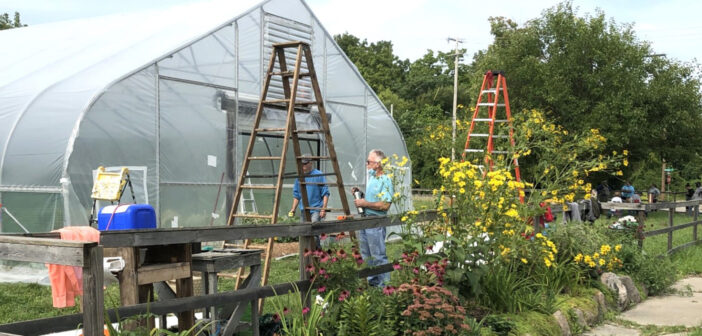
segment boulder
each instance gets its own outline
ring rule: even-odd
[[[564,314],[559,310],[552,315],[558,324],[561,330],[561,335],[564,336],[571,336],[570,326],[569,325],[568,320],[565,314]]]
[[[632,279],[628,276],[620,276],[619,278],[622,283],[626,288],[629,301],[630,304],[637,304],[641,302],[642,301],[641,296],[639,292]]]
[[[598,308],[597,317],[597,322],[602,321],[607,311],[606,301],[605,297],[603,293],[599,291],[598,291],[593,295],[593,299],[597,304]]]
[[[626,286],[622,282],[616,274],[609,272],[601,274],[600,281],[613,291],[617,300],[617,307],[618,311],[622,311],[627,308],[629,304],[629,300]]]

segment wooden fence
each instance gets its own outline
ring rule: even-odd
[[[211,241],[236,240],[277,237],[300,237],[300,246],[311,245],[315,236],[325,233],[331,233],[397,225],[400,220],[396,221],[391,217],[365,217],[365,218],[337,221],[330,221],[308,224],[276,224],[273,231],[270,225],[192,228],[112,231],[102,232],[100,245],[93,243],[61,241],[57,233],[28,234],[12,236],[0,236],[0,259],[51,263],[82,266],[88,276],[84,276],[84,314],[74,314],[0,325],[0,332],[22,335],[39,335],[54,332],[74,330],[82,323],[85,336],[103,335],[103,314],[104,301],[102,289],[102,279],[103,275],[102,254],[103,248],[122,247],[131,247],[195,243]],[[106,315],[113,322],[133,316],[149,313],[156,315],[165,315],[169,313],[178,313],[213,306],[226,306],[289,292],[296,286],[304,293],[311,285],[303,268],[308,264],[300,254],[300,280],[293,284],[287,283],[220,293],[180,298],[128,306],[108,310]],[[359,272],[359,278],[392,271],[392,264],[386,264],[369,269],[364,269]],[[430,220],[436,218],[436,213],[432,211],[420,213],[417,220]],[[27,245],[38,245],[48,248],[49,253],[38,253],[27,248]]]
[[[687,247],[702,243],[698,236],[698,225],[702,224],[698,219],[700,200],[692,200],[694,201],[674,202],[648,203],[601,203],[603,210],[637,211],[640,235],[639,247],[643,245],[643,238],[665,234],[667,234],[667,248],[666,253],[671,254]],[[668,227],[649,231],[644,231],[645,218],[645,214],[655,210],[663,210],[668,210]],[[679,246],[673,246],[673,233],[692,226],[692,240]],[[674,225],[674,216],[676,212],[676,208],[686,208],[691,207],[692,221],[684,224]]]

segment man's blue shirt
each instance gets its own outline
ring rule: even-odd
[[[306,187],[309,205],[311,207],[317,207],[321,208],[323,205],[323,197],[331,195],[327,185],[307,184]],[[309,182],[326,183],[326,179],[322,172],[314,168],[309,174],[305,176],[305,182]],[[299,179],[296,179],[293,187],[293,197],[296,199],[301,200],[301,196]],[[302,212],[304,207],[303,202],[299,202],[299,208]],[[319,212],[319,210],[309,210],[312,212]]]
[[[369,174],[365,197],[366,201],[373,202],[383,201],[391,204],[394,191],[393,185],[390,178],[385,174],[376,177],[374,173]],[[368,215],[383,216],[387,214],[387,211],[381,211],[365,208]]]
[[[624,185],[621,189],[622,193],[622,197],[627,198],[628,198],[632,197],[635,191],[634,187],[631,185]]]

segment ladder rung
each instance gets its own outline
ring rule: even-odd
[[[488,118],[476,118],[472,120],[474,121],[485,122],[490,122],[494,119]],[[493,122],[500,123],[505,123],[509,121],[507,120],[503,120],[497,119]]]
[[[296,130],[293,132],[300,133],[324,133],[325,131],[326,130],[318,129],[310,129],[306,130]]]
[[[272,215],[268,215],[250,214],[235,214],[232,216],[236,217],[255,218],[264,218],[271,219],[272,217]]]
[[[287,71],[283,72],[272,72],[269,74],[273,76],[276,75],[277,75],[285,77],[290,77],[294,75],[294,71]],[[310,76],[310,73],[308,72],[301,73],[303,72],[299,73],[299,77],[303,77]]]
[[[481,106],[492,106],[503,107],[506,105],[502,103],[495,104],[493,103],[480,103],[476,105]]]
[[[312,207],[307,207],[304,209],[313,210],[317,210],[334,211],[345,211],[345,209],[335,208],[330,208]]]
[[[250,157],[247,159],[252,160],[279,160],[282,158],[279,156],[261,156],[259,157]]]
[[[261,102],[266,105],[275,104],[288,103],[289,101],[289,99],[274,99],[270,100],[266,100]]]
[[[286,131],[286,128],[258,128],[260,129],[255,129],[256,132],[277,132]]]
[[[276,43],[272,45],[275,48],[288,48],[297,47],[302,44],[303,45],[309,45],[308,43],[300,41],[289,41],[291,42],[286,42]]]
[[[482,149],[465,149],[465,152],[484,152],[484,150]]]
[[[494,89],[489,89],[481,91],[481,93],[496,93],[496,89],[492,88]],[[503,91],[503,88],[500,88],[501,91]]]
[[[494,150],[490,153],[499,154],[509,154],[509,152],[507,151],[500,151]]]
[[[329,156],[299,156],[296,158],[300,159],[319,160],[328,160],[332,158]],[[316,176],[320,176],[318,175],[313,175]],[[335,175],[334,173],[333,175]]]
[[[489,137],[489,134],[480,133],[476,133],[474,134],[470,134],[470,137]],[[494,135],[491,137],[496,138],[508,138],[508,136],[506,135]]]
[[[244,189],[276,189],[276,186],[274,185],[242,185],[241,188]]]

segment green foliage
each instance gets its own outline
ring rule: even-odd
[[[376,290],[370,290],[358,295],[350,298],[344,301],[341,307],[341,313],[338,320],[333,322],[338,328],[338,336],[370,335],[369,336],[383,335],[392,336],[398,334],[391,328],[399,315],[394,310],[384,311],[385,306],[378,299],[383,295]],[[384,318],[385,315],[397,315],[393,318],[389,319]],[[388,327],[386,324],[387,321],[391,322]]]
[[[277,316],[281,323],[281,335],[292,336],[313,336],[320,335],[320,326],[326,305],[333,296],[333,292],[329,291],[323,300],[318,300],[306,308],[304,303],[311,299],[311,291],[309,291],[303,296],[295,285],[294,290],[285,297],[288,300],[281,300],[271,301]]]
[[[19,12],[15,12],[14,14],[14,18],[12,21],[8,13],[4,13],[0,15],[0,30],[10,29],[15,28],[24,27],[28,25],[21,23],[20,14]]]

